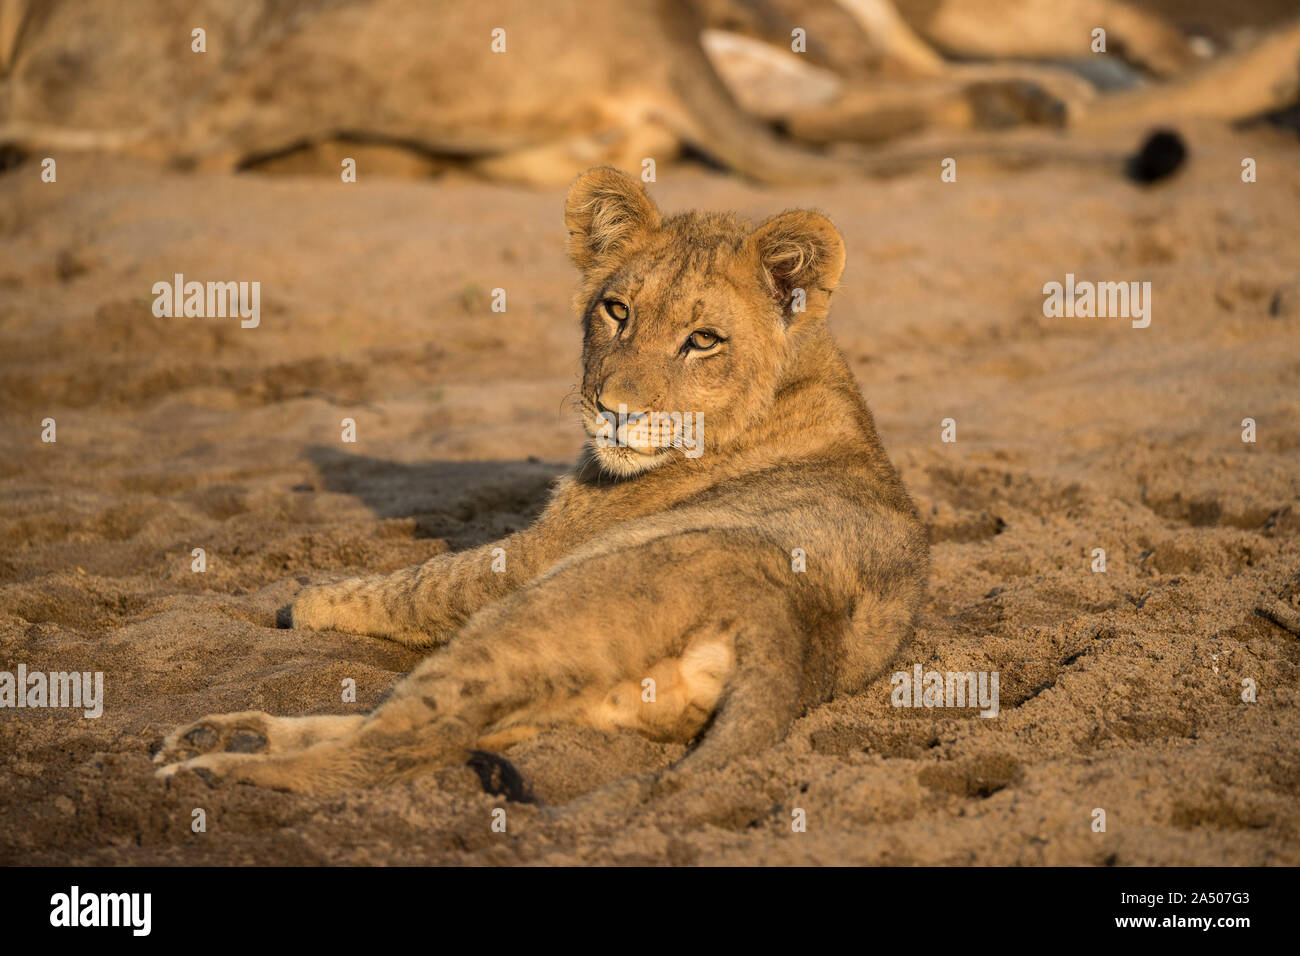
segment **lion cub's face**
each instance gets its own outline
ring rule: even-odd
[[[828,220],[813,212],[789,212],[768,220],[756,229],[731,215],[691,213],[664,219],[636,181],[607,167],[586,172],[572,187],[565,205],[571,255],[584,277],[577,301],[585,329],[581,407],[593,457],[607,473],[625,478],[677,458],[695,459],[723,453],[736,444],[766,411],[796,350],[798,330],[825,317],[828,300],[845,263],[842,240]]]

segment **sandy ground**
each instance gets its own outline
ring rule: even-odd
[[[784,742],[621,818],[562,812],[564,801],[624,774],[668,766],[682,748],[583,730],[556,730],[507,751],[540,802],[502,804],[463,766],[384,788],[316,799],[182,776],[170,788],[154,780],[149,754],[166,731],[210,712],[345,713],[371,707],[417,657],[380,639],[274,629],[274,613],[304,582],[404,567],[441,551],[484,542],[528,523],[581,443],[566,397],[576,380],[579,341],[558,194],[457,181],[193,176],[68,155],[50,186],[32,160],[0,178],[0,669],[103,671],[107,698],[101,719],[50,709],[0,710],[0,863],[741,863],[1300,864],[1299,637],[1255,612],[1262,604],[1295,615],[1300,564],[1300,169],[1293,135],[1190,129],[1191,163],[1172,183],[1142,192],[1107,169],[1049,165],[1012,170],[964,164],[954,185],[931,173],[805,189],[762,190],[692,166],[663,167],[654,194],[665,209],[734,207],[756,217],[801,204],[828,211],[846,235],[850,263],[830,319],[935,542],[930,598],[898,669],[999,671],[1001,714],[891,708],[889,676],[804,716]],[[154,319],[151,286],[179,271],[189,279],[261,281],[261,327],[242,330],[235,319]],[[1043,317],[1041,287],[1070,273],[1097,280],[1152,282],[1153,323]],[[1260,183],[1239,182],[1241,156],[1258,159]],[[490,311],[490,289],[507,289],[508,312]],[[342,418],[357,420],[357,443],[340,442]],[[955,418],[958,442],[940,442],[940,421]],[[492,832],[490,812],[505,805],[507,833]],[[57,443],[41,443],[44,417],[57,419]],[[1244,417],[1258,422],[1258,443],[1241,442]],[[194,547],[207,549],[208,571],[190,571]],[[1107,832],[1092,832],[1093,808],[1107,810]],[[807,812],[807,833],[791,832],[794,808]],[[207,832],[191,832],[193,809],[206,810]],[[1242,702],[1243,678],[1257,682],[1258,701]],[[1107,572],[1092,571],[1093,548],[1106,549]],[[340,700],[345,679],[357,681],[357,703]]]

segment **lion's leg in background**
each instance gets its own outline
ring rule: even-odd
[[[1155,123],[1172,123],[1184,118],[1200,117],[1225,121],[1248,119],[1293,105],[1300,99],[1300,22],[1294,21],[1268,34],[1248,49],[1223,56],[1175,82],[1118,93],[1099,100],[1078,125],[1085,130],[1142,126]]]
[[[1197,65],[1199,59],[1177,27],[1160,17],[1115,0],[948,0],[893,0],[900,14],[919,35],[946,55],[967,58],[1020,59],[1063,59],[1089,56],[1094,28],[1101,28],[1107,31],[1108,49],[1121,51],[1126,59],[1160,77],[1175,76]],[[839,0],[851,9],[854,4]]]

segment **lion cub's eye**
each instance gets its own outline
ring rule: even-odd
[[[722,341],[720,337],[714,333],[702,330],[697,330],[690,335],[687,340],[687,344],[689,348],[700,351],[707,351],[712,349]]]
[[[602,303],[604,311],[609,318],[620,324],[624,323],[628,318],[630,313],[627,305],[619,301],[611,299],[607,299]]]

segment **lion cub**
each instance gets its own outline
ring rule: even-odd
[[[170,735],[159,755],[161,777],[189,767],[277,789],[320,792],[393,781],[464,759],[471,748],[498,749],[560,722],[640,732],[662,740],[698,743],[678,765],[685,771],[713,766],[780,741],[796,716],[835,695],[857,691],[887,664],[911,630],[929,568],[926,533],[876,434],[873,420],[826,326],[827,309],[845,262],[844,242],[830,221],[813,211],[787,211],[755,227],[730,214],[693,212],[664,218],[638,182],[610,168],[596,168],[573,183],[564,207],[571,255],[582,275],[576,305],[584,326],[582,414],[590,440],[574,473],[560,480],[536,525],[502,540],[395,573],[306,589],[291,608],[293,628],[346,630],[436,649],[367,715],[284,718],[251,712],[207,717]]]

